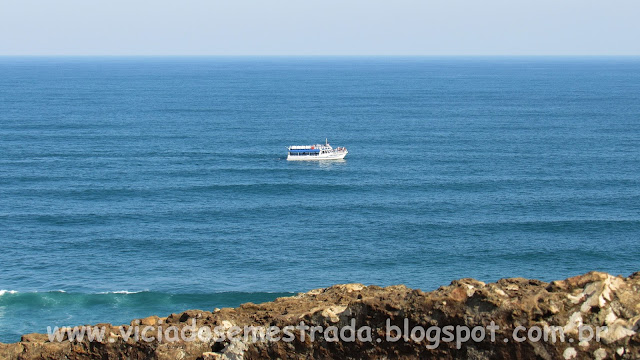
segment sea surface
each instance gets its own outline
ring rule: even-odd
[[[133,318],[258,302],[339,283],[403,284],[429,291],[464,276],[492,282],[504,277],[528,277],[551,281],[595,270],[627,275],[640,270],[640,58],[333,58],[329,57],[203,58],[4,58],[0,61],[0,342],[18,341],[21,333],[46,332],[46,327],[108,322],[127,323]],[[286,162],[286,146],[324,142],[326,137],[333,146],[346,146],[350,152],[344,162]]]

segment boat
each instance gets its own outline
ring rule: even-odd
[[[325,144],[321,144],[297,146],[289,146],[287,160],[291,161],[310,160],[339,160],[343,159],[349,153],[345,147],[340,147],[334,148],[328,143],[328,139],[325,139]]]

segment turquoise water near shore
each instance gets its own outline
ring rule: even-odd
[[[17,341],[23,332],[45,332],[47,326],[105,322],[126,323],[136,317],[257,302],[338,283],[399,284],[430,290],[465,276],[487,281],[519,276],[555,280],[594,270],[627,275],[640,269],[640,58],[0,58],[0,290],[0,334],[0,342]],[[345,146],[351,151],[344,162],[286,162],[286,145],[323,142],[326,137],[335,146]]]

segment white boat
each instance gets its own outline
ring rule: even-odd
[[[287,160],[291,161],[312,160],[338,160],[343,159],[348,153],[347,149],[344,147],[333,148],[326,139],[325,144],[321,144],[297,146],[289,146]]]

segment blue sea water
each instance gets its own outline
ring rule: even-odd
[[[0,58],[0,290],[0,325],[0,341],[13,342],[26,332],[46,332],[46,327],[104,322],[128,323],[132,318],[266,301],[308,289],[349,282],[382,285],[400,284],[429,291],[463,276],[487,281],[520,276],[552,281],[594,270],[627,275],[640,268],[640,58],[35,58]],[[327,137],[333,146],[345,146],[351,151],[344,162],[286,162],[286,145],[323,142]]]

